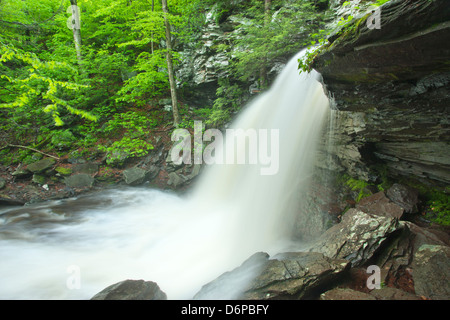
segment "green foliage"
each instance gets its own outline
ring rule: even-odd
[[[360,180],[351,177],[347,174],[343,174],[338,180],[338,182],[344,186],[344,187],[349,189],[352,191],[357,192],[357,197],[356,195],[355,201],[358,202],[363,198],[368,196],[372,194],[366,189],[369,185],[368,181]]]
[[[389,1],[391,0],[377,0],[376,3],[377,6],[380,6]]]
[[[149,150],[153,149],[153,145],[139,138],[133,138],[126,136],[119,140],[115,141],[110,147],[99,146],[99,150],[107,152],[109,156],[108,156],[106,160],[108,164],[112,164],[119,160],[122,155],[125,154],[127,158],[130,157],[138,157],[145,156]]]
[[[106,123],[105,126],[104,132],[108,134],[119,134],[125,132],[125,134],[132,138],[140,137],[148,133],[149,129],[156,126],[156,121],[143,115],[141,115],[134,111],[127,111],[129,112],[115,114],[113,118]]]
[[[299,1],[286,3],[278,1],[272,1],[272,8],[279,8],[275,13],[273,9],[269,12],[264,12],[264,1],[251,1],[252,7],[245,11],[243,18],[249,19],[249,23],[243,24],[240,31],[243,36],[236,40],[237,49],[232,53],[237,60],[235,68],[242,80],[246,80],[252,77],[260,78],[262,64],[270,64],[281,58],[290,56],[298,51],[299,47],[309,45],[312,40],[308,38],[308,34],[317,33],[321,28],[324,16],[324,12],[318,11],[313,1]]]
[[[27,53],[12,47],[3,46],[0,50],[2,67],[7,70],[6,64],[9,62],[20,66],[20,76],[15,72],[11,72],[1,75],[1,79],[5,79],[11,84],[10,88],[14,90],[14,94],[10,94],[6,99],[0,96],[4,102],[0,104],[0,108],[5,108],[14,109],[13,112],[31,109],[40,104],[40,110],[51,115],[56,126],[60,126],[64,125],[60,115],[61,111],[61,107],[70,113],[95,122],[97,118],[88,112],[71,106],[67,101],[62,98],[66,90],[78,90],[82,86],[69,80],[69,79],[60,80],[61,76],[66,76],[75,71],[67,64],[53,61],[47,62],[42,62],[35,54]]]
[[[446,226],[450,226],[450,195],[442,192],[434,192],[431,196],[427,203],[427,204],[431,210],[426,214],[426,218],[438,224]]]
[[[122,88],[118,92],[116,102],[132,103],[137,106],[144,106],[147,101],[166,92],[169,87],[167,72],[161,72],[161,70],[165,68],[166,61],[164,50],[157,50],[152,54],[145,52],[141,53],[137,58],[133,70],[137,74],[127,80],[126,80]]]
[[[112,119],[105,123],[103,133],[108,137],[115,137],[117,140],[113,142],[110,146],[100,145],[98,147],[99,151],[107,152],[107,164],[115,164],[117,161],[120,165],[122,159],[143,156],[147,154],[149,150],[153,149],[153,145],[148,142],[150,133],[150,129],[156,126],[156,120],[150,118],[133,111],[129,111],[124,113],[116,113]]]
[[[77,140],[77,139],[69,129],[65,129],[67,130],[60,130],[51,132],[51,145],[55,148],[59,150],[69,149]]]
[[[72,169],[59,166],[55,168],[55,171],[64,176],[68,176],[72,174]]]
[[[231,120],[232,113],[239,111],[243,103],[244,92],[242,88],[236,83],[232,84],[228,79],[223,79],[223,78],[218,81],[219,86],[216,92],[217,97],[214,103],[211,111],[206,121],[206,125],[213,127],[219,127],[224,125]]]

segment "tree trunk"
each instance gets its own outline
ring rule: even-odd
[[[81,30],[80,21],[80,13],[79,9],[77,5],[77,0],[70,0],[71,6],[71,10],[72,16],[69,18],[71,23],[71,28],[73,31],[74,40],[77,57],[78,62],[80,63],[82,58],[81,51],[81,45],[82,41],[81,34],[80,28]]]
[[[172,46],[171,39],[170,24],[167,15],[168,15],[167,0],[162,0],[162,8],[164,15],[165,28],[166,36],[166,44],[167,50],[166,54],[167,64],[169,76],[169,80],[171,93],[172,105],[174,121],[174,126],[177,127],[180,122],[177,101],[177,97],[175,80],[173,68],[172,57]]]
[[[263,89],[267,86],[267,69],[266,65],[267,63],[267,59],[265,58],[263,59],[262,60],[262,65],[260,69],[260,88]],[[271,0],[263,0],[265,1],[264,12],[264,26],[266,27],[269,25],[270,21],[270,12]]]
[[[151,40],[152,38],[151,43],[151,52],[153,55],[154,51],[154,47],[153,36],[153,32],[151,35]],[[152,14],[154,11],[154,0],[152,0],[152,8],[151,6],[152,10]]]

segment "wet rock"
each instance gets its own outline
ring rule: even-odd
[[[168,178],[169,178],[167,183],[168,185],[174,187],[172,188],[177,188],[183,185],[187,182],[188,179],[183,175],[178,172],[171,172],[168,174]]]
[[[56,162],[56,160],[52,158],[45,158],[39,161],[29,164],[26,169],[33,173],[41,173],[51,168]]]
[[[64,178],[64,181],[67,187],[74,188],[89,188],[93,186],[94,182],[95,181],[93,177],[87,174],[75,174]]]
[[[238,267],[233,270],[223,274],[216,279],[205,285],[201,289],[194,297],[194,299],[199,300],[221,299],[230,300],[236,299],[242,295],[252,277],[259,274],[269,258],[268,254],[264,252],[257,252],[245,261]]]
[[[403,227],[396,218],[373,215],[366,213],[352,207],[345,213],[341,222],[332,227],[310,245],[309,251],[314,252],[319,252],[330,258],[337,259],[346,259],[350,261],[354,267],[360,266],[372,257],[375,252],[386,240],[392,234]]]
[[[21,206],[25,204],[25,202],[21,200],[13,199],[9,197],[4,195],[0,195],[0,206]]]
[[[413,269],[414,288],[417,295],[422,295],[431,299],[446,300],[450,300],[450,247],[435,245],[422,245],[417,251],[414,256],[414,260],[412,265]]]
[[[362,199],[360,201],[356,206],[357,209],[370,214],[377,215],[399,219],[403,216],[404,209],[395,203],[390,201],[386,196],[384,192],[382,191]]]
[[[167,300],[167,296],[159,287],[156,283],[151,281],[137,280],[125,280],[109,286],[103,290],[92,297],[91,300]]]
[[[325,292],[320,295],[320,300],[376,300],[376,298],[370,294],[348,288],[336,288]]]
[[[342,276],[350,265],[349,261],[341,259],[332,259],[327,257],[320,253],[314,252],[292,252],[279,254],[267,261],[260,274],[251,281],[248,288],[240,298],[243,299],[260,300],[273,299],[309,299],[330,288],[331,284]]]
[[[155,165],[151,165],[149,169],[147,171],[147,178],[150,182],[151,181],[157,177],[161,169],[161,168]]]
[[[417,213],[418,211],[419,198],[419,194],[418,190],[396,183],[392,187],[387,190],[387,197],[396,204],[404,209],[406,213]]]
[[[407,177],[445,187],[450,181],[450,161],[448,119],[450,69],[449,64],[444,62],[450,60],[450,13],[447,0],[396,0],[387,2],[379,7],[381,11],[381,29],[369,28],[366,22],[370,14],[366,12],[340,31],[329,37],[330,46],[319,53],[313,64],[314,69],[321,73],[326,90],[332,98],[334,108],[338,110],[335,145],[331,150],[336,166],[361,179],[368,181],[368,167],[375,162],[383,161],[388,176],[392,178]],[[362,121],[351,122],[356,117]]]
[[[170,173],[178,170],[183,168],[186,165],[182,162],[178,164],[172,161],[172,157],[171,152],[170,150],[168,154],[167,153],[166,161],[165,170]]]
[[[144,183],[146,180],[147,174],[146,170],[136,167],[132,167],[134,168],[130,168],[123,171],[123,175],[125,182],[129,185],[138,185]]]

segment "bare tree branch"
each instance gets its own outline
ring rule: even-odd
[[[0,150],[13,147],[14,148],[21,148],[31,150],[35,152],[37,152],[46,156],[53,158],[57,160],[60,160],[60,158],[43,152],[33,148],[25,146],[20,145],[8,144],[5,146],[0,148]]]

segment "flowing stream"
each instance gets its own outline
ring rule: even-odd
[[[88,299],[109,285],[127,279],[142,279],[156,282],[170,299],[191,299],[202,286],[225,272],[235,268],[255,252],[264,251],[272,255],[285,250],[299,248],[300,244],[291,241],[294,231],[295,215],[313,168],[315,151],[322,127],[329,109],[329,103],[318,80],[319,74],[299,74],[296,63],[302,52],[291,59],[269,90],[259,96],[245,107],[231,127],[237,129],[250,129],[259,132],[276,132],[278,139],[266,141],[262,139],[258,140],[259,149],[265,143],[269,144],[275,173],[263,175],[261,169],[268,167],[267,159],[260,158],[257,164],[217,164],[206,167],[195,187],[189,195],[181,196],[171,192],[144,188],[116,188],[72,199],[53,201],[17,208],[0,209],[0,299]],[[215,297],[232,298],[229,289],[222,290]]]

